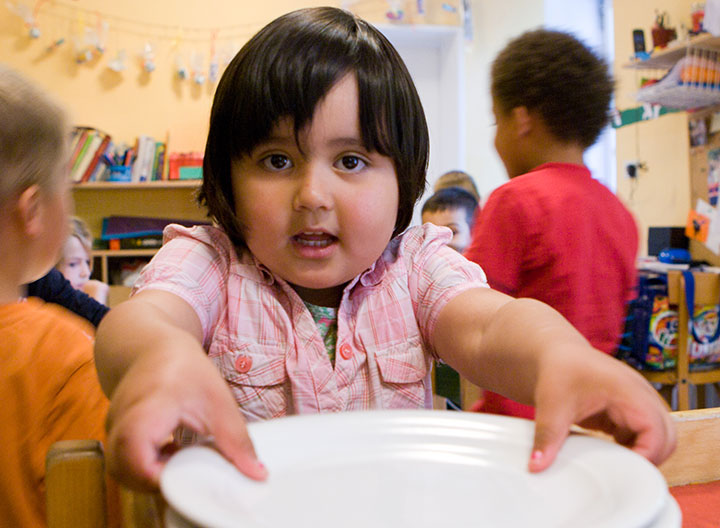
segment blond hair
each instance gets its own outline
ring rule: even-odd
[[[68,152],[69,129],[64,110],[39,88],[15,71],[0,63],[0,204],[33,185],[38,185],[44,189],[53,190],[60,182],[56,176],[58,167],[67,162]]]
[[[88,226],[81,218],[74,216],[70,217],[70,236],[76,237],[89,254],[91,254],[92,246],[92,238]]]
[[[474,182],[471,176],[463,171],[456,170],[452,171],[449,171],[441,175],[434,185],[434,192],[451,187],[458,187],[470,193],[479,203],[480,199],[480,195]]]

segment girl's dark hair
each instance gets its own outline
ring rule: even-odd
[[[614,83],[605,62],[571,34],[558,31],[541,29],[524,33],[510,42],[496,57],[491,70],[491,94],[502,111],[506,113],[517,107],[524,106],[539,113],[552,134],[559,139],[570,142],[577,142],[584,148],[591,146],[597,139],[608,122],[610,114],[610,103],[614,87]]]
[[[411,77],[398,53],[384,36],[368,23],[341,9],[321,7],[297,10],[275,20],[261,30],[239,51],[224,73],[218,85],[213,104],[203,166],[203,182],[197,199],[208,208],[208,215],[223,228],[237,247],[245,247],[242,231],[235,214],[231,173],[232,162],[250,153],[260,143],[268,138],[275,124],[286,116],[293,120],[296,135],[312,118],[316,105],[345,74],[353,73],[357,79],[361,136],[366,148],[393,159],[399,187],[399,204],[394,236],[403,231],[411,222],[414,205],[424,192],[429,146],[428,130],[423,110]]]

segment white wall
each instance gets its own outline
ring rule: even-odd
[[[467,171],[475,178],[480,192],[483,197],[507,180],[505,170],[493,147],[494,135],[494,123],[491,109],[492,105],[489,90],[489,76],[491,63],[495,56],[510,40],[524,31],[537,28],[543,24],[544,16],[544,2],[540,0],[513,0],[491,1],[471,0],[474,25],[474,41],[467,45],[465,70],[467,74],[466,92],[467,108],[466,130],[467,152]]]

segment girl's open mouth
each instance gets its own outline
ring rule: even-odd
[[[338,240],[335,236],[322,232],[307,232],[305,233],[300,233],[292,237],[293,242],[303,247],[318,248],[323,248],[329,246]]]

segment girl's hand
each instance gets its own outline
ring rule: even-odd
[[[173,354],[172,360],[159,354],[145,354],[132,365],[114,392],[107,422],[108,433],[107,458],[110,473],[121,482],[131,488],[152,490],[157,489],[160,474],[169,456],[177,446],[172,446],[172,436],[178,426],[184,426],[203,436],[211,437],[216,448],[243,473],[252,479],[261,480],[266,479],[267,471],[257,459],[242,416],[229,389],[210,360],[204,354],[186,355]]]
[[[109,286],[105,283],[99,280],[91,279],[86,282],[83,286],[82,289],[85,293],[99,302],[106,305],[108,304]]]
[[[623,363],[596,350],[596,353],[580,354],[576,352],[553,357],[542,368],[535,391],[536,421],[534,444],[528,468],[532,472],[542,471],[552,464],[565,439],[572,424],[577,424],[584,428],[598,430],[613,436],[616,441],[648,459],[656,465],[667,459],[675,448],[676,434],[667,406],[654,388],[637,372]]]

